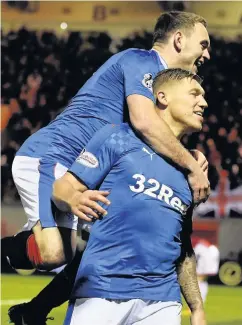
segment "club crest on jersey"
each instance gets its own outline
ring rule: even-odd
[[[80,154],[76,160],[76,162],[77,162],[87,167],[92,168],[97,168],[99,165],[99,163],[96,157],[91,153],[86,151],[86,149],[83,149]]]
[[[150,73],[146,73],[144,76],[143,81],[142,79],[142,84],[152,92],[153,92],[153,88],[152,87],[153,83],[152,74]]]

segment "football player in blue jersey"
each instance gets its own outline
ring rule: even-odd
[[[106,325],[110,324],[115,325],[135,324],[140,325],[179,325],[181,316],[181,290],[191,310],[191,325],[205,325],[206,321],[196,273],[196,262],[190,239],[193,208],[194,204],[186,173],[164,157],[159,155],[136,134],[136,130],[127,124],[120,125],[108,125],[96,133],[65,175],[54,183],[53,196],[59,208],[72,213],[72,196],[78,210],[78,202],[86,191],[98,188],[102,191],[108,191],[111,205],[106,207],[107,215],[93,224],[89,240],[78,271],[66,318],[65,325]],[[191,72],[181,69],[167,69],[158,74],[154,82],[154,92],[156,100],[156,112],[169,126],[176,138],[180,140],[184,135],[202,130],[203,116],[207,103],[204,97],[204,91],[200,84],[200,78]]]
[[[13,177],[24,207],[28,220],[22,232],[11,238],[5,238],[2,242],[2,256],[7,256],[12,266],[16,268],[52,268],[65,263],[72,259],[76,246],[76,236],[77,218],[71,214],[67,215],[55,212],[55,206],[51,200],[51,193],[54,180],[62,176],[72,164],[83,148],[97,130],[109,123],[120,123],[124,120],[129,120],[136,131],[141,134],[145,142],[153,147],[160,154],[168,158],[188,173],[188,180],[193,192],[193,197],[195,204],[206,200],[210,190],[209,183],[202,170],[207,163],[202,156],[197,153],[201,160],[200,165],[174,136],[166,122],[159,117],[154,107],[154,97],[152,93],[152,81],[159,71],[167,68],[178,67],[185,68],[195,72],[199,66],[209,59],[209,48],[210,42],[206,27],[206,21],[201,17],[192,13],[180,12],[169,12],[161,15],[155,27],[153,48],[149,51],[136,49],[130,49],[117,54],[108,60],[87,82],[72,100],[67,109],[46,127],[40,130],[26,141],[18,152],[13,164]],[[102,214],[106,212],[96,201],[108,203],[107,192],[88,192],[85,199],[81,205],[83,220],[90,220],[87,214],[97,218],[97,212]],[[67,275],[63,273],[64,280]]]

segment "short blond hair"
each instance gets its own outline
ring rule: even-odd
[[[171,12],[166,12],[162,14],[161,15],[158,19],[154,29],[153,38],[153,43],[158,42],[162,43],[166,43],[168,39],[172,32],[174,32],[179,29],[183,29],[190,32],[194,28],[195,24],[200,23],[206,27],[207,29],[207,23],[205,19],[203,17],[193,13],[188,12],[174,11],[169,11]]]
[[[169,82],[174,81],[178,81],[182,80],[186,78],[192,79],[196,80],[201,86],[201,84],[203,80],[196,74],[184,69],[178,68],[173,68],[169,69],[166,69],[160,72],[155,78],[153,82],[153,92],[155,96],[159,88],[163,85]]]

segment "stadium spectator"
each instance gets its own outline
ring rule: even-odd
[[[220,255],[218,248],[214,245],[213,245],[207,240],[203,238],[194,238],[193,246],[196,257],[197,263],[197,271],[198,281],[202,298],[204,302],[205,302],[208,292],[208,277],[211,276],[215,276],[218,272],[219,269]]]

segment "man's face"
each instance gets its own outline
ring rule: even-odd
[[[207,107],[207,103],[204,97],[204,91],[200,84],[194,79],[186,78],[178,82],[174,82],[172,86],[167,89],[166,95],[168,106],[167,108],[174,124],[175,124],[187,134],[200,131],[202,129],[204,109]]]
[[[197,74],[198,69],[205,61],[210,59],[210,55],[208,50],[210,46],[210,41],[208,33],[206,27],[200,23],[197,23],[192,31],[188,34],[184,35],[183,43],[183,47],[181,51],[181,60],[184,68]]]

